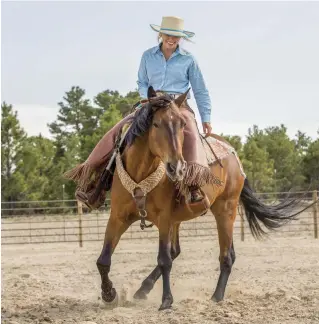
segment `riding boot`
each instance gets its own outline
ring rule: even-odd
[[[105,207],[106,194],[107,192],[104,187],[96,198],[94,194],[96,189],[96,188],[92,186],[91,188],[87,189],[87,191],[83,191],[82,189],[78,187],[75,192],[75,196],[77,200],[81,201],[89,210],[93,210],[98,209],[104,205]]]
[[[77,189],[75,192],[75,196],[77,200],[81,202],[85,205],[87,205],[85,206],[91,210],[92,209],[93,209],[91,205],[89,203],[89,199],[86,193],[80,189]]]

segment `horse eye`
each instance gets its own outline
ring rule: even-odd
[[[154,122],[153,125],[154,127],[159,128],[159,125],[158,124]]]
[[[186,122],[182,122],[181,125],[183,129],[186,125]]]

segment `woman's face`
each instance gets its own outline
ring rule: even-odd
[[[175,51],[180,41],[181,37],[173,36],[165,34],[161,34],[163,45],[163,49],[171,51]]]

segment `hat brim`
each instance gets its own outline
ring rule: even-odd
[[[188,39],[194,36],[195,34],[195,33],[188,31],[182,30],[184,31],[179,31],[167,29],[161,29],[161,26],[153,24],[150,24],[150,26],[154,31],[173,36],[182,37]]]

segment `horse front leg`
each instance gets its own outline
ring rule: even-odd
[[[160,268],[158,264],[147,278],[143,281],[141,286],[136,292],[133,297],[135,299],[147,299],[147,295],[153,288],[156,282],[160,277],[162,273]],[[174,225],[172,231],[171,248],[170,252],[172,260],[173,261],[178,257],[181,251],[180,247],[179,238],[179,231],[180,223]]]
[[[117,218],[117,216],[112,211],[107,225],[103,247],[102,251],[96,263],[98,269],[101,277],[101,292],[102,300],[106,303],[111,303],[115,301],[117,297],[116,289],[113,286],[112,282],[109,278],[109,274],[111,266],[111,257],[122,235],[128,228],[133,222],[123,222]]]
[[[159,246],[158,259],[157,257],[159,267],[162,275],[163,286],[162,303],[159,310],[164,310],[170,308],[173,302],[173,297],[171,292],[170,283],[170,274],[172,266],[171,247],[171,234],[172,226],[169,219],[165,217],[165,219],[160,218],[159,235]]]

